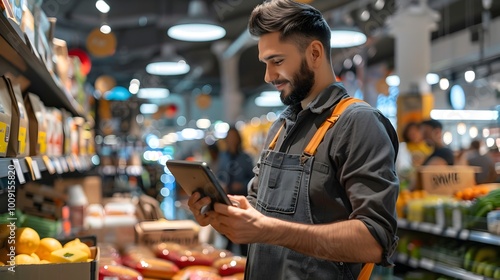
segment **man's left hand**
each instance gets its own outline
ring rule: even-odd
[[[233,242],[239,244],[244,244],[260,242],[265,235],[263,231],[267,221],[269,218],[263,215],[251,206],[248,200],[243,196],[228,196],[230,200],[234,201],[239,207],[224,205],[226,204],[216,203],[214,207],[214,211],[206,214],[209,215],[211,224],[219,233],[223,234]]]

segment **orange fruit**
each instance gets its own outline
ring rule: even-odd
[[[0,262],[0,266],[4,266],[6,265],[2,262]]]
[[[46,260],[40,260],[39,264],[47,264],[52,263],[50,261]]]
[[[49,260],[51,253],[56,250],[61,249],[63,248],[60,242],[57,240],[53,238],[48,237],[40,240],[40,243],[35,253],[39,256],[41,260]]]
[[[36,264],[38,263],[34,258],[29,255],[25,254],[20,254],[15,256],[15,262],[17,265],[24,264]]]
[[[81,242],[79,238],[75,238],[75,239],[67,243],[62,247],[65,248],[76,248],[86,253],[89,259],[90,257],[91,259],[91,253],[90,248],[86,244]]]
[[[27,227],[23,227],[16,230],[16,254],[25,254],[30,255],[36,251],[40,243],[40,238],[37,232],[31,228]]]

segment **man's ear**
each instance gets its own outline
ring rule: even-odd
[[[318,40],[313,40],[309,46],[309,53],[311,64],[313,67],[317,67],[321,64],[321,60],[323,59],[325,54],[323,46]]]

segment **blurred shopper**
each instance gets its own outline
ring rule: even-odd
[[[425,140],[421,129],[419,124],[415,122],[409,122],[405,127],[402,134],[403,141],[406,143],[406,149],[410,152],[413,166],[416,167],[421,166],[428,156],[432,154],[434,148],[428,144]]]
[[[417,182],[417,168],[422,165],[425,160],[433,151],[433,147],[428,144],[425,140],[419,123],[413,122],[409,122],[404,128],[402,134],[402,141],[400,144],[397,160],[397,170],[400,180],[400,185],[401,189],[415,189]]]
[[[368,279],[374,264],[362,266],[366,263],[377,263],[387,266],[391,264],[391,256],[397,244],[396,230],[397,226],[395,206],[399,188],[395,165],[399,141],[392,125],[377,109],[362,103],[349,104],[347,92],[336,80],[331,61],[330,28],[320,12],[311,6],[287,0],[271,0],[258,5],[252,12],[249,22],[249,32],[258,39],[259,60],[266,65],[265,81],[276,87],[284,104],[288,106],[271,127],[265,143],[265,148],[255,169],[255,178],[250,182],[249,196],[230,196],[240,207],[235,207],[216,203],[213,210],[203,215],[200,208],[210,203],[210,197],[200,198],[200,193],[194,193],[189,200],[190,208],[200,225],[210,225],[236,243],[251,243],[244,279],[316,279]]]
[[[470,145],[470,151],[466,155],[466,163],[471,166],[476,166],[481,168],[481,172],[475,173],[476,184],[492,183],[496,181],[497,177],[495,168],[495,164],[492,158],[487,154],[481,154],[480,150],[481,146],[481,142],[478,140],[473,140]]]
[[[248,154],[243,151],[242,146],[242,140],[239,131],[234,127],[230,127],[227,133],[225,140],[227,150],[221,153],[218,158],[217,176],[226,190],[227,194],[247,196],[248,194],[248,182],[254,177],[253,168],[254,165],[253,160]],[[240,244],[239,248],[241,255],[247,256],[248,244]],[[226,249],[236,252],[235,248],[233,248],[233,243],[229,238]]]
[[[442,135],[442,131],[443,127],[440,121],[432,119],[422,121],[421,126],[422,132],[425,139],[430,145],[434,147],[434,151],[425,159],[422,165],[454,165],[454,155],[452,150],[446,147],[443,142]]]

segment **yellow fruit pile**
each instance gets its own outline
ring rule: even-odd
[[[23,227],[15,229],[15,240],[9,240],[10,230],[6,225],[0,223],[0,265],[13,265],[12,260],[8,254],[15,249],[15,255],[14,259],[15,265],[30,264],[63,263],[92,261],[90,248],[84,243],[77,238],[63,245],[56,239],[48,237],[41,239],[36,231],[28,227]]]

